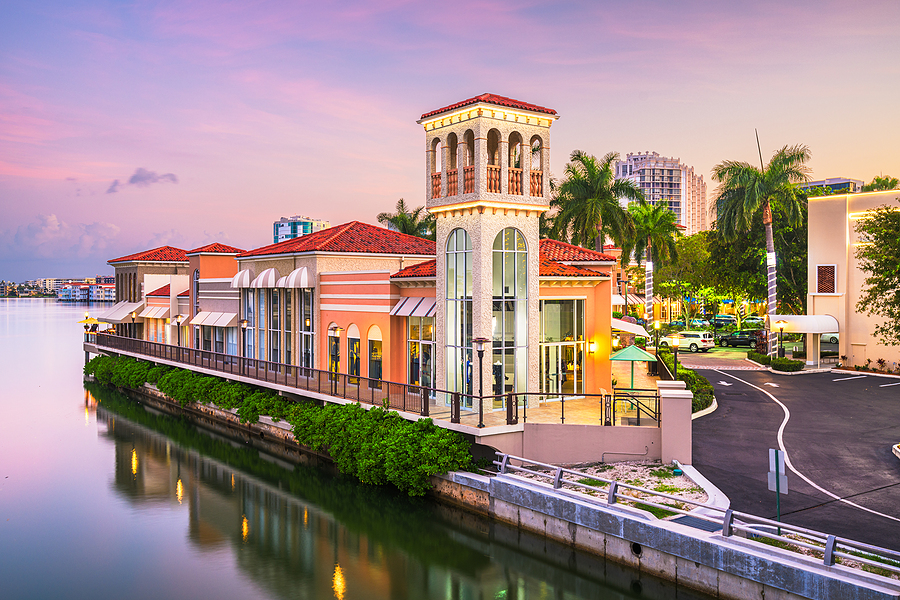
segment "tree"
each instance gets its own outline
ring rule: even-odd
[[[855,310],[871,315],[877,315],[886,319],[875,326],[875,333],[884,345],[900,345],[900,210],[886,206],[881,206],[871,212],[869,217],[857,221],[856,230],[860,237],[869,241],[856,247],[856,257],[860,267],[867,275],[861,295]]]
[[[709,232],[700,232],[690,236],[680,236],[676,241],[676,258],[660,268],[657,273],[659,281],[657,288],[661,296],[681,303],[682,315],[686,323],[697,316],[694,307],[698,304],[697,300],[706,294],[711,285],[707,267],[709,259],[707,236]]]
[[[653,281],[654,265],[677,258],[675,239],[681,234],[676,224],[676,216],[668,207],[661,204],[634,203],[629,205],[628,210],[634,222],[634,236],[622,244],[622,261],[623,265],[633,259],[639,267],[646,256],[645,283],[645,310],[647,314],[653,315]]]
[[[877,191],[886,191],[900,188],[900,179],[889,176],[878,176],[874,177],[873,181],[868,184],[863,185],[862,190],[864,192]]]
[[[405,234],[434,240],[436,236],[436,230],[433,216],[425,211],[424,207],[417,207],[411,211],[407,208],[403,197],[396,203],[396,213],[381,213],[377,215],[377,221],[389,228]]]
[[[607,235],[619,244],[633,235],[633,222],[618,200],[623,199],[642,202],[644,198],[639,188],[629,181],[615,178],[614,166],[619,157],[618,153],[610,152],[600,159],[576,149],[570,156],[570,161],[566,166],[564,178],[557,188],[557,192],[550,205],[558,210],[554,218],[553,237],[557,239],[570,239],[571,243],[585,247],[594,246],[597,251],[602,251]]]
[[[753,217],[761,212],[765,233],[766,262],[767,270],[767,306],[770,317],[776,314],[777,290],[777,259],[773,227],[772,206],[777,203],[785,215],[787,224],[794,226],[799,223],[805,203],[805,197],[796,185],[808,179],[809,168],[805,164],[810,158],[809,148],[805,145],[783,146],[775,153],[767,165],[759,169],[745,162],[733,161],[724,161],[713,168],[713,179],[719,182],[716,199],[717,229],[728,240],[734,240],[750,231]],[[774,349],[774,339],[770,339],[769,348]],[[775,337],[770,329],[770,338]]]

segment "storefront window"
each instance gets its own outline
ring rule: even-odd
[[[434,388],[434,344],[433,339],[434,321],[433,317],[408,317],[408,352],[409,358],[408,383],[412,385],[420,385],[427,388]]]
[[[584,338],[584,299],[560,299],[558,300],[542,300],[540,307],[541,314],[540,375],[542,391],[550,396],[570,396],[584,393],[584,372],[583,367],[585,343]]]

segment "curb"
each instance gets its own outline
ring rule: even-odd
[[[708,407],[702,410],[692,414],[692,420],[708,415],[715,411],[718,407],[717,400],[713,394],[713,400],[712,404]]]
[[[900,375],[882,373],[878,373],[869,371],[859,371],[842,368],[841,369],[833,368],[829,370],[831,373],[840,374],[859,374],[869,376],[881,377],[885,378],[894,379],[900,379]]]
[[[714,506],[723,510],[730,508],[730,499],[695,468],[691,465],[682,465],[679,461],[675,460],[676,465],[680,468],[687,477],[706,492],[708,499],[706,504]],[[699,507],[688,512],[712,516],[720,516],[715,510]]]
[[[897,444],[892,447],[892,451],[895,456],[899,459],[900,459],[900,444]]]

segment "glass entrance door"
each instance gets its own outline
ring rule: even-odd
[[[583,349],[583,342],[566,342],[554,344],[542,344],[541,365],[542,392],[552,396],[571,396],[583,393],[584,388],[582,367]]]

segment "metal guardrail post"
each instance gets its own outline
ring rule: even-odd
[[[502,456],[501,463],[499,469],[499,473],[501,474],[505,474],[509,458],[509,454],[503,454]]]
[[[430,388],[422,387],[420,389],[422,397],[422,402],[421,415],[427,417],[429,416],[429,410]]]
[[[723,520],[722,537],[729,537],[733,535],[733,522],[734,518],[732,509],[728,509],[725,513]]]
[[[607,504],[611,505],[616,503],[616,497],[618,482],[614,481],[610,485],[607,492]]]
[[[836,536],[832,535],[829,535],[825,546],[824,557],[824,565],[829,566],[833,566],[835,563],[835,559],[834,555],[836,544]]]
[[[561,486],[562,472],[562,468],[558,467],[555,474],[553,485],[553,489],[559,489]]]
[[[451,399],[451,423],[460,423],[460,396],[459,392],[453,392]]]
[[[513,405],[516,401],[513,393],[508,394],[506,399],[507,417],[506,421],[508,425],[512,425],[517,423],[517,419],[514,415],[514,407]]]
[[[561,405],[561,424],[564,424],[565,420],[564,405],[565,407],[565,397],[561,395],[560,399]]]

